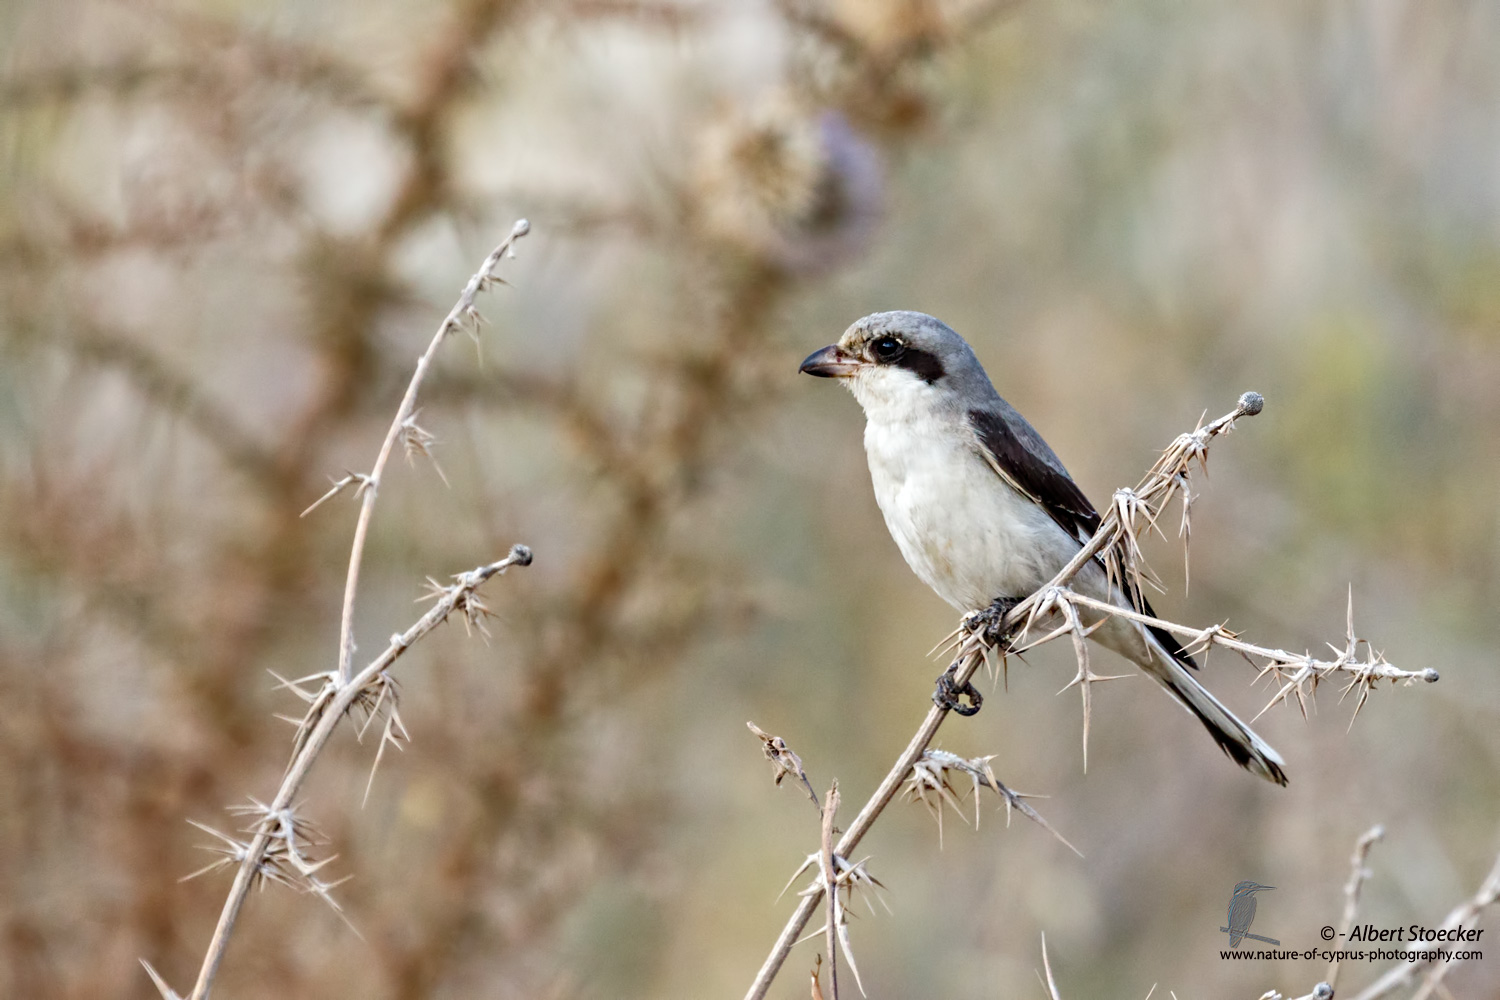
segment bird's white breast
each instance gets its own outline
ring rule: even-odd
[[[865,442],[875,495],[889,530],[906,560],[917,575],[953,606],[964,611],[985,607],[997,597],[1023,597],[1047,582],[1079,548],[1040,507],[1011,488],[986,464],[975,439],[959,417],[927,411],[896,418],[868,413]]]

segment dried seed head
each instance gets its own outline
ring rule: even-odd
[[[883,186],[877,152],[836,112],[810,109],[784,94],[762,101],[747,112],[727,115],[707,126],[699,138],[694,175],[694,198],[699,220],[710,235],[791,270],[825,269],[862,250],[877,217]]]
[[[786,743],[781,737],[769,734],[762,730],[752,722],[747,722],[747,727],[761,740],[764,755],[773,765],[773,782],[779,786],[784,778],[789,774],[795,775],[800,781],[809,797],[815,806],[819,805],[817,797],[805,772],[801,758]]]

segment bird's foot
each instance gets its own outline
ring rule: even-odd
[[[959,663],[954,661],[945,672],[938,677],[932,698],[933,702],[941,708],[954,711],[963,716],[972,716],[980,710],[983,700],[978,690],[968,681],[960,685],[955,681]],[[960,699],[966,696],[969,702],[966,706]]]
[[[1002,646],[1012,638],[1015,632],[1014,628],[1005,629],[1004,622],[1006,616],[1021,602],[1022,598],[1010,597],[1001,597],[995,599],[987,608],[973,612],[965,618],[964,627],[969,633],[979,635],[991,646]]]

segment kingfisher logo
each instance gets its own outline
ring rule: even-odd
[[[1321,942],[1337,943],[1306,948],[1282,948],[1280,940],[1251,932],[1257,914],[1259,894],[1272,891],[1275,887],[1251,881],[1241,881],[1234,886],[1227,911],[1227,925],[1218,929],[1229,937],[1228,946],[1219,951],[1220,959],[1238,961],[1320,961],[1335,964],[1344,961],[1404,962],[1409,968],[1434,964],[1482,960],[1483,952],[1477,949],[1456,949],[1450,943],[1479,943],[1484,929],[1464,926],[1453,916],[1454,926],[1433,927],[1417,924],[1406,926],[1384,927],[1369,923],[1352,925],[1348,931],[1341,931],[1327,923],[1318,931]],[[1271,947],[1242,946],[1243,942],[1258,942]]]
[[[1256,916],[1257,906],[1256,893],[1272,890],[1274,886],[1263,885],[1252,881],[1240,881],[1234,888],[1228,910],[1228,926],[1219,928],[1221,932],[1229,935],[1229,943],[1231,947],[1238,947],[1243,940],[1247,939],[1278,946],[1281,942],[1272,938],[1250,933],[1250,928]]]

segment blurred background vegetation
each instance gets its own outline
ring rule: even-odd
[[[792,906],[774,895],[816,840],[816,817],[794,790],[773,788],[746,718],[789,740],[820,787],[838,775],[848,804],[864,800],[923,714],[938,665],[925,655],[954,617],[904,566],[872,503],[855,402],[795,366],[864,313],[897,307],[932,311],[970,338],[1003,393],[1043,431],[1096,503],[1135,479],[1170,438],[1256,388],[1268,408],[1218,447],[1196,520],[1190,593],[1175,545],[1155,547],[1168,617],[1244,629],[1253,640],[1300,650],[1340,640],[1351,583],[1359,627],[1400,666],[1441,670],[1439,686],[1376,694],[1356,722],[1326,687],[1310,719],[1282,707],[1257,725],[1288,760],[1287,791],[1240,774],[1152,685],[1132,679],[1097,691],[1087,776],[1066,648],[1029,656],[978,717],[946,726],[940,745],[994,762],[1086,856],[1080,860],[1031,824],[936,827],[915,805],[890,813],[866,843],[895,914],[858,919],[853,938],[871,996],[1033,997],[1043,931],[1065,996],[1248,996],[1309,988],[1321,963],[1224,963],[1218,930],[1237,880],[1269,882],[1255,930],[1303,948],[1337,915],[1354,837],[1384,820],[1363,915],[1379,924],[1434,923],[1477,885],[1500,843],[1500,738],[1495,609],[1500,587],[1500,5],[1474,0],[1182,4],[1148,0],[680,0],[301,0],[297,2],[18,0],[0,14],[0,991],[12,997],[148,997],[141,956],[181,988],[190,982],[226,889],[223,879],[175,880],[205,862],[187,817],[224,826],[223,806],[275,787],[299,705],[270,681],[331,668],[354,507],[344,499],[297,518],[333,475],[368,466],[416,356],[468,275],[520,215],[534,228],[486,300],[482,349],[454,339],[422,398],[449,489],[426,463],[395,471],[377,508],[356,632],[368,651],[413,619],[421,583],[531,544],[537,564],[489,586],[500,619],[488,646],[449,627],[399,665],[413,746],[386,762],[366,808],[358,807],[373,749],[342,738],[314,776],[307,810],[331,838],[354,935],[320,903],[274,888],[252,900],[219,982],[224,997],[738,997]],[[1269,696],[1244,663],[1215,657],[1204,676],[1233,705],[1252,714]],[[1500,991],[1499,955],[1453,974],[1455,996]],[[804,996],[812,944],[796,952],[773,996]]]

